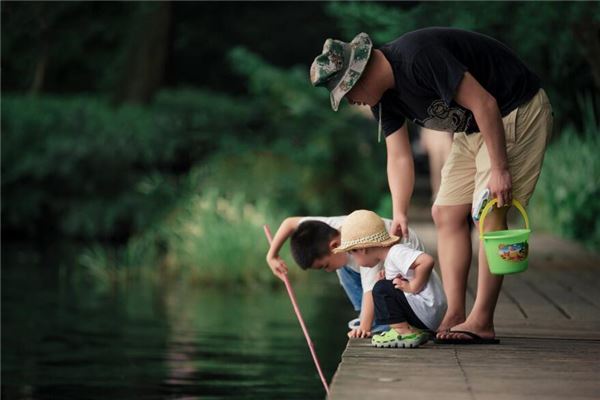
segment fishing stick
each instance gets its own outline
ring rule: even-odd
[[[309,334],[304,322],[299,308],[296,299],[295,295],[288,278],[287,274],[283,274],[283,278],[282,279],[285,284],[287,291],[293,306],[295,312],[305,337],[312,356],[313,360],[318,372],[323,385],[328,396],[329,394],[329,388],[326,380],[321,369],[314,347],[314,345],[310,338]],[[272,236],[268,225],[264,225],[264,231],[270,245],[272,241]]]

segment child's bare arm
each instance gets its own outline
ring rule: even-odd
[[[288,268],[286,264],[279,256],[279,252],[286,240],[290,237],[297,227],[303,217],[288,217],[282,222],[273,239],[268,252],[266,256],[266,260],[270,267],[274,275],[283,280],[283,275],[287,274]]]
[[[400,278],[395,278],[393,281],[395,287],[407,293],[419,293],[425,286],[433,269],[434,263],[434,258],[424,252],[423,254],[419,255],[413,263],[410,268],[414,270],[414,278],[410,281],[404,280]]]
[[[373,302],[372,290],[367,292],[363,293],[360,318],[360,323],[359,328],[352,330],[348,332],[348,337],[355,338],[365,338],[371,336],[371,328],[373,323],[374,317],[374,300]]]

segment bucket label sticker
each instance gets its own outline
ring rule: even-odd
[[[519,242],[521,243],[509,244],[499,244],[498,249],[499,254],[502,259],[508,261],[513,261],[517,262],[522,261],[526,259],[528,255],[528,242]]]

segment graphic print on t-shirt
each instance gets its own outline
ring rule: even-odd
[[[469,111],[459,107],[450,107],[441,99],[437,99],[431,103],[427,110],[428,117],[423,120],[416,119],[414,122],[429,129],[441,131],[456,132],[461,132],[466,131],[473,117],[472,113]]]

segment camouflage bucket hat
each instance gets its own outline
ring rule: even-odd
[[[369,36],[365,33],[360,33],[349,43],[344,42],[330,38],[325,41],[322,54],[316,57],[311,66],[310,73],[311,83],[315,86],[325,86],[330,92],[331,105],[333,110],[337,111],[341,100],[345,94],[349,92],[359,79],[363,72],[370,57],[372,48],[372,42]]]

